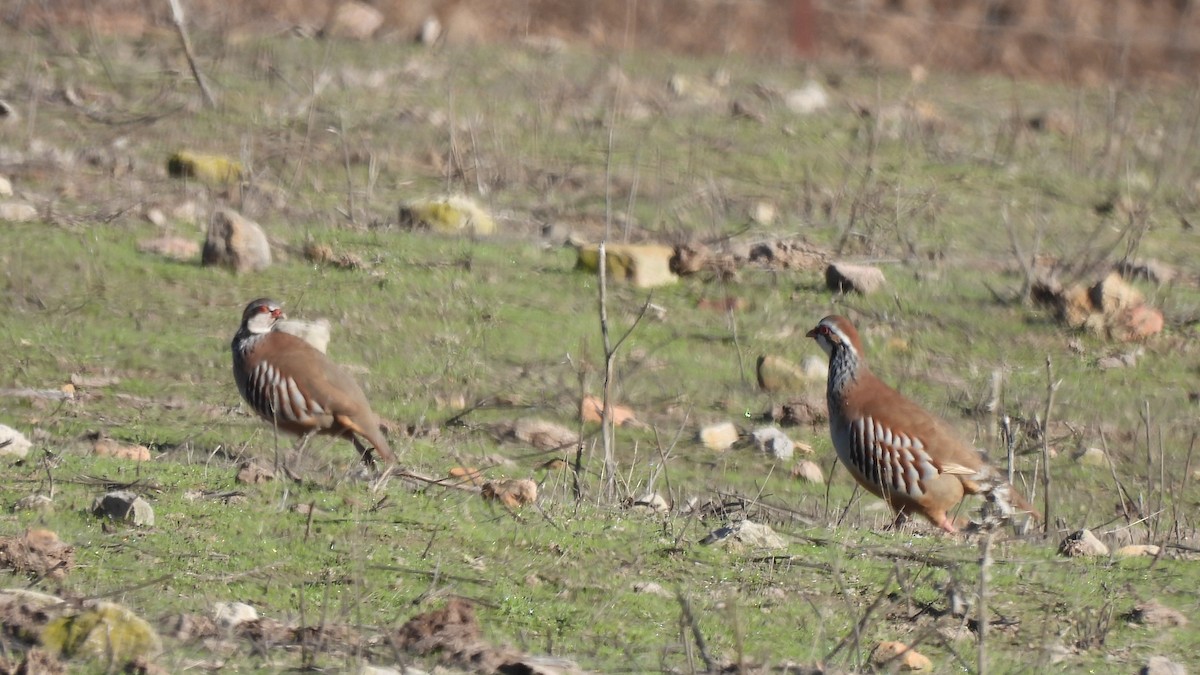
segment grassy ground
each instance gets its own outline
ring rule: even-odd
[[[72,596],[109,595],[154,621],[244,600],[266,617],[309,626],[343,624],[368,639],[293,651],[239,640],[173,641],[160,661],[170,671],[223,664],[237,672],[277,672],[303,664],[334,670],[399,659],[385,638],[410,617],[458,595],[475,601],[486,638],[534,653],[563,655],[596,672],[684,672],[705,668],[704,656],[745,669],[803,663],[862,668],[879,640],[907,640],[933,659],[936,669],[999,672],[1131,672],[1158,653],[1186,663],[1200,646],[1197,627],[1150,629],[1122,617],[1150,597],[1190,614],[1196,612],[1196,405],[1197,345],[1200,176],[1195,95],[1119,84],[1094,91],[985,78],[907,78],[842,67],[814,70],[835,84],[830,110],[802,118],[781,102],[810,76],[794,65],[501,48],[438,52],[395,45],[348,45],[284,38],[246,42],[198,41],[221,107],[204,109],[173,39],[120,42],[7,33],[0,61],[0,92],[21,114],[0,128],[0,170],[42,215],[34,223],[0,224],[3,279],[0,387],[56,390],[75,374],[118,378],[107,386],[80,386],[74,401],[7,395],[0,419],[38,441],[26,462],[7,462],[0,503],[54,490],[53,513],[14,512],[0,521],[0,535],[44,525],[75,546],[78,566],[61,584],[41,580],[35,587]],[[828,489],[792,480],[789,469],[747,449],[714,454],[694,441],[699,425],[732,419],[748,429],[775,401],[756,387],[752,364],[760,353],[799,359],[819,352],[802,334],[830,310],[855,317],[878,373],[999,454],[983,404],[994,372],[1003,374],[1002,412],[1036,429],[1047,408],[1047,358],[1060,385],[1051,412],[1052,519],[1048,533],[997,539],[991,550],[987,635],[957,635],[948,597],[977,597],[981,540],[941,537],[928,528],[882,532],[886,510],[835,470]],[[241,406],[229,370],[229,342],[245,301],[265,294],[283,301],[290,315],[332,319],[331,355],[354,370],[381,416],[440,433],[392,436],[406,466],[430,476],[507,459],[487,475],[542,480],[541,510],[511,514],[461,490],[362,483],[350,445],[317,441],[307,452],[304,483],[235,484],[241,460],[274,461],[277,440]],[[691,278],[649,296],[660,309],[639,324],[618,354],[616,393],[649,427],[617,430],[620,496],[600,496],[598,434],[588,426],[580,500],[567,472],[536,468],[553,456],[492,434],[493,425],[531,415],[575,427],[580,393],[599,393],[603,364],[595,278],[573,271],[574,254],[539,235],[545,225],[599,239],[610,223],[610,239],[744,243],[792,235],[885,265],[888,290],[870,298],[831,297],[817,272],[747,272],[728,282]],[[1141,287],[1168,322],[1132,369],[1100,370],[1097,359],[1134,348],[1061,328],[1047,311],[1013,301],[1022,282],[1013,245],[1075,267],[1062,275],[1087,277],[1124,256],[1156,258],[1184,272],[1175,284]],[[264,225],[282,259],[268,271],[244,276],[137,252],[137,242],[163,233],[142,214],[191,202],[205,212],[228,203]],[[395,218],[400,202],[450,191],[470,194],[500,216],[502,236],[474,241],[400,231]],[[239,193],[167,177],[166,156],[180,148],[237,156],[254,172]],[[697,543],[726,520],[724,507],[683,508],[694,497],[700,505],[731,503],[786,535],[787,550],[734,550]],[[86,511],[105,485],[129,483],[154,504],[158,523],[142,530],[99,522]],[[1056,543],[1078,527],[1093,527],[1111,542],[1165,544],[1160,559],[1061,559]],[[149,446],[155,459],[139,465],[91,455],[94,434]],[[1033,433],[1018,444],[1018,482],[1042,500],[1039,438]],[[617,334],[632,325],[648,293],[613,287],[608,311]],[[309,239],[364,260],[350,271],[306,262],[298,252]],[[622,506],[654,483],[678,508],[655,516]],[[834,455],[824,428],[789,428],[828,470]],[[1067,133],[1033,131],[1023,120],[1050,110],[1068,122]],[[503,402],[446,427],[455,400]],[[749,308],[728,315],[699,308],[700,299],[744,297]],[[1074,453],[1106,445],[1114,470],[1076,463]],[[165,230],[200,241],[205,220],[172,219]],[[757,225],[747,216],[761,200],[778,207],[777,222]],[[635,592],[639,581],[660,583],[666,594]],[[730,114],[736,100],[753,114]]]

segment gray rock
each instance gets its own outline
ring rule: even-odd
[[[127,521],[136,526],[153,526],[155,521],[154,513],[151,505],[139,496],[129,491],[113,491],[96,498],[92,506],[92,513],[99,517],[105,517],[115,520]]]
[[[34,220],[37,216],[37,210],[34,206],[21,202],[4,202],[0,204],[0,221],[17,222],[25,222]]]
[[[769,454],[780,460],[790,460],[794,456],[795,444],[784,432],[777,427],[772,426],[755,429],[751,435],[759,451]]]
[[[1083,529],[1070,535],[1061,542],[1059,548],[1059,554],[1069,557],[1096,556],[1104,556],[1109,555],[1109,548],[1102,542],[1088,529]]]
[[[787,93],[784,100],[786,107],[792,112],[799,115],[809,115],[828,108],[830,103],[829,95],[821,84],[814,80],[810,80],[801,88]]]
[[[1139,671],[1139,675],[1187,675],[1187,669],[1182,665],[1162,656],[1154,656],[1149,658],[1145,666]]]
[[[222,266],[230,268],[237,272],[258,271],[267,268],[272,262],[270,246],[265,233],[259,225],[230,209],[219,209],[212,216],[202,254],[202,263],[207,266]]]
[[[218,626],[226,630],[232,630],[240,624],[258,620],[259,616],[255,608],[245,603],[237,602],[218,602],[213,605],[213,619]]]
[[[12,428],[5,425],[0,425],[0,456],[9,456],[18,458],[22,458],[26,457],[32,444],[22,433]]]
[[[785,548],[787,544],[781,536],[768,526],[745,520],[721,527],[712,532],[700,542],[705,545],[717,544],[739,546],[751,548],[766,548],[770,549]]]
[[[880,289],[885,285],[886,280],[881,269],[870,266],[845,263],[831,263],[826,269],[826,287],[834,292],[847,293],[852,292],[867,295]]]
[[[14,511],[30,510],[32,511],[49,512],[53,511],[54,505],[52,498],[48,496],[40,494],[32,494],[21,498],[16,501],[13,506]]]

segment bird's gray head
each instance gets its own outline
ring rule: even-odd
[[[260,298],[250,302],[244,310],[242,320],[242,329],[251,334],[260,334],[270,332],[278,320],[286,318],[279,304],[267,298]]]

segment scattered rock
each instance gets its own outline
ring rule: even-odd
[[[1123,261],[1117,264],[1116,271],[1124,278],[1128,280],[1144,280],[1157,285],[1170,284],[1179,276],[1177,270],[1169,265],[1160,261],[1152,259],[1143,260]]]
[[[323,318],[311,321],[307,320],[289,319],[278,320],[271,330],[284,332],[299,337],[321,352],[326,354],[331,335],[331,329],[329,320]]]
[[[93,444],[93,454],[97,456],[108,457],[133,461],[149,461],[151,457],[150,449],[141,445],[128,445],[109,438],[101,438]]]
[[[145,210],[144,214],[143,214],[147,221],[156,226],[162,228],[166,226],[168,222],[165,214],[161,208],[153,207]]]
[[[633,500],[630,506],[634,509],[659,513],[668,513],[671,509],[671,503],[668,499],[657,493],[647,493]]]
[[[1037,279],[1032,286],[1031,296],[1036,302],[1051,307],[1060,321],[1075,329],[1084,328],[1119,341],[1143,341],[1163,330],[1164,320],[1161,311],[1147,304],[1142,293],[1130,285],[1115,271],[1090,287],[1077,284],[1065,289],[1054,279]],[[1102,367],[1116,367],[1118,363],[1105,360]]]
[[[792,112],[799,115],[808,115],[827,109],[830,103],[828,94],[823,86],[815,80],[810,80],[800,89],[789,91],[784,98],[785,106]]]
[[[828,251],[802,241],[786,240],[780,240],[753,245],[745,256],[749,262],[772,268],[792,269],[805,271],[820,269],[828,265],[831,257]]]
[[[752,432],[751,436],[759,451],[770,455],[779,460],[789,460],[793,457],[795,450],[795,443],[778,427],[771,426],[757,429]]]
[[[704,545],[718,544],[754,548],[766,548],[771,549],[784,548],[788,545],[785,540],[767,525],[755,523],[748,520],[741,520],[713,531],[703,539],[700,543]]]
[[[771,393],[794,393],[803,391],[810,380],[803,368],[783,357],[772,355],[763,355],[758,357],[756,365],[756,372],[759,387],[764,391]]]
[[[602,399],[596,396],[586,395],[582,400],[580,409],[582,422],[600,423],[604,407]],[[617,426],[623,426],[629,424],[636,424],[637,420],[631,407],[614,404],[612,408],[613,423]]]
[[[1099,556],[1109,555],[1109,548],[1102,542],[1088,529],[1082,529],[1068,536],[1061,542],[1058,550],[1060,554],[1068,557]]]
[[[822,469],[819,464],[811,460],[801,460],[792,468],[791,473],[792,478],[816,484],[824,484],[825,481]]]
[[[33,206],[22,202],[0,202],[0,221],[17,222],[28,222],[36,219],[38,215],[37,209]]]
[[[21,536],[0,537],[0,568],[11,570],[16,573],[30,576],[36,579],[45,578],[56,580],[63,580],[74,565],[74,548],[61,541],[53,531],[42,529],[30,529]]]
[[[160,625],[166,634],[173,638],[182,642],[189,642],[201,639],[219,636],[220,632],[211,618],[203,615],[191,613],[183,613],[166,618]]]
[[[260,484],[272,481],[275,477],[274,470],[270,468],[253,461],[245,461],[240,466],[235,481],[241,484]]]
[[[46,512],[53,511],[54,505],[53,499],[46,495],[38,494],[33,494],[21,498],[16,501],[13,506],[14,511],[30,510]]]
[[[531,479],[505,479],[485,482],[480,489],[480,493],[485,501],[497,501],[510,508],[518,508],[524,505],[535,503],[537,499],[537,483]]]
[[[1139,671],[1139,675],[1187,675],[1187,669],[1182,665],[1162,656],[1153,656],[1148,659],[1146,664]]]
[[[516,421],[511,430],[511,436],[540,450],[555,450],[575,447],[579,442],[579,437],[575,432],[559,424],[534,418],[523,418]]]
[[[384,16],[381,11],[368,4],[351,0],[335,5],[321,33],[323,37],[330,38],[356,40],[366,40],[371,38],[384,22]]]
[[[1154,628],[1186,626],[1189,622],[1186,616],[1182,613],[1161,603],[1155,599],[1150,599],[1136,605],[1126,616],[1129,621]]]
[[[744,311],[750,307],[750,302],[744,298],[733,296],[727,296],[716,298],[701,298],[696,305],[699,309],[717,312],[725,314]]]
[[[207,266],[222,266],[230,268],[239,273],[250,271],[258,271],[270,266],[272,260],[270,246],[265,234],[259,225],[230,209],[219,209],[212,216],[202,254],[202,263]]]
[[[1161,551],[1160,547],[1156,545],[1141,544],[1143,545],[1129,545],[1123,546],[1114,551],[1114,556],[1119,558],[1136,557],[1155,557],[1159,555]]]
[[[720,89],[712,84],[677,72],[671,76],[668,82],[668,89],[671,94],[681,99],[685,99],[693,103],[701,105],[711,105],[720,99]]]
[[[1103,449],[1094,447],[1089,447],[1076,455],[1075,459],[1078,463],[1089,466],[1108,468],[1111,463],[1110,459]]]
[[[482,473],[478,468],[457,466],[451,468],[448,472],[448,476],[460,484],[468,484],[478,486],[482,486],[485,481]]]
[[[181,203],[171,210],[171,216],[174,220],[191,225],[199,224],[202,220],[203,211],[200,205],[196,201],[188,200]]]
[[[6,456],[20,458],[26,457],[32,444],[21,432],[6,425],[0,424],[0,456]]]
[[[306,260],[319,264],[332,266],[337,268],[353,270],[362,269],[368,266],[360,257],[352,253],[336,253],[330,245],[310,241],[304,245],[303,253]]]
[[[1143,341],[1161,332],[1165,324],[1164,317],[1160,309],[1143,304],[1124,309],[1111,318],[1108,323],[1108,333],[1111,338],[1124,342],[1136,342]]]
[[[50,620],[68,607],[63,600],[54,596],[29,590],[11,588],[0,590],[0,620],[6,636],[13,636],[30,643],[36,643],[43,629]],[[28,671],[32,673],[41,671]]]
[[[669,267],[671,271],[680,276],[688,276],[702,271],[709,268],[715,256],[709,248],[702,243],[694,242],[689,242],[684,244],[679,244],[674,248]]]
[[[201,252],[200,246],[195,240],[177,236],[169,235],[140,241],[137,246],[139,252],[161,256],[173,260],[184,262],[193,260],[199,256]]]
[[[1107,315],[1112,316],[1123,310],[1143,304],[1145,300],[1141,292],[1129,284],[1116,272],[1112,272],[1089,289],[1089,297],[1093,307]]]
[[[1131,367],[1135,366],[1138,360],[1145,352],[1140,346],[1138,349],[1117,355],[1103,357],[1097,360],[1097,367],[1103,370],[1121,368]]]
[[[826,269],[825,277],[827,289],[840,293],[848,293],[852,292],[864,295],[872,293],[883,287],[886,281],[882,270],[876,267],[846,263],[832,263]]]
[[[1029,116],[1026,120],[1026,126],[1033,131],[1055,133],[1065,137],[1070,137],[1076,135],[1077,127],[1071,114],[1061,109],[1049,109]]]
[[[740,435],[738,428],[731,422],[722,422],[702,428],[699,432],[699,440],[708,449],[720,452],[728,449],[739,439]]]
[[[878,644],[871,654],[871,661],[878,668],[895,668],[901,671],[920,672],[932,671],[933,667],[930,659],[910,648],[902,642],[894,641],[885,641]]]
[[[240,162],[224,156],[195,153],[188,151],[180,151],[171,155],[168,159],[167,166],[168,174],[173,177],[184,178],[193,178],[210,185],[222,185],[236,183],[241,180],[244,170]]]
[[[781,426],[813,426],[825,423],[828,419],[827,406],[824,395],[819,397],[811,397],[797,398],[773,407],[769,413],[770,419]]]
[[[764,201],[756,201],[750,211],[750,217],[752,221],[760,225],[767,226],[773,225],[777,218],[778,214],[778,209],[773,203]]]
[[[671,247],[651,244],[606,244],[605,249],[605,266],[608,281],[626,282],[640,288],[651,288],[676,283],[679,278],[671,271],[671,262],[675,254]],[[577,247],[577,260],[576,269],[597,274],[599,263],[599,245],[585,244]]]
[[[442,234],[463,234],[471,236],[487,236],[495,234],[497,228],[494,218],[470,199],[460,194],[439,199],[414,201],[399,207],[399,223],[402,228],[413,230],[426,230]]]
[[[98,517],[104,517],[114,520],[127,521],[136,526],[153,526],[155,521],[153,509],[148,502],[130,491],[113,491],[96,498],[92,505],[91,512]]]
[[[667,590],[661,585],[655,582],[649,581],[641,581],[633,583],[633,591],[637,593],[653,595],[670,598],[674,597],[674,594]]]
[[[219,602],[214,604],[212,612],[214,622],[217,626],[226,631],[231,631],[241,624],[259,620],[258,611],[253,606],[240,602]]]
[[[528,656],[509,648],[493,647],[482,640],[482,634],[471,603],[459,598],[452,598],[444,608],[414,616],[391,637],[391,643],[404,650],[422,656],[436,653],[442,665],[483,673],[501,672],[528,673],[532,675],[569,675],[580,672],[578,665],[561,658]]]
[[[93,602],[88,604],[79,613],[60,617],[49,622],[41,634],[41,642],[49,650],[64,657],[97,659],[109,664],[125,664],[140,658],[145,659],[152,658],[162,651],[161,641],[151,625],[127,608],[111,602]]]
[[[20,664],[10,665],[4,657],[0,656],[0,672],[18,674],[57,675],[64,675],[68,672],[66,664],[49,652],[39,647],[34,647],[24,652]]]
[[[13,189],[11,181],[6,176],[0,176],[0,197],[9,197],[13,195]]]

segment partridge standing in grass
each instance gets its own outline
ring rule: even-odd
[[[279,304],[265,297],[249,302],[245,309],[240,326],[232,341],[233,373],[240,393],[255,412],[276,428],[308,439],[312,434],[322,434],[351,440],[366,465],[374,466],[371,450],[360,440],[364,438],[384,461],[393,463],[395,458],[380,430],[379,421],[358,384],[323,353],[299,337],[272,328],[285,316]]]
[[[1001,472],[986,463],[980,452],[966,443],[945,423],[883,382],[869,370],[857,331],[847,318],[827,315],[806,336],[815,339],[829,357],[827,396],[831,438],[839,458],[862,487],[885,500],[897,514],[893,526],[903,523],[913,512],[921,515],[947,532],[956,532],[948,513],[968,494],[986,494],[1006,516],[1023,510],[1037,517],[1037,513],[1002,476]]]

